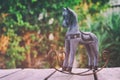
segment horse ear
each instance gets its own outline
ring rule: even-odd
[[[65,9],[67,8],[63,8],[63,11],[67,10]]]
[[[69,11],[71,10],[67,7],[66,9]]]

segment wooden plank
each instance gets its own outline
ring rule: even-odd
[[[73,75],[61,73],[62,72],[56,72],[55,74],[51,76],[48,80],[70,80],[73,76]]]
[[[52,69],[22,69],[24,70],[20,69],[8,69],[4,70],[0,70],[0,76],[1,76],[0,80],[43,80],[48,76],[56,70]],[[120,80],[120,74],[119,76],[120,72],[120,68],[104,68],[103,70],[97,73],[98,77],[98,80]],[[86,76],[82,76],[67,74],[62,73],[57,71],[58,72],[55,72],[52,76],[47,79],[50,80],[94,80],[94,76],[92,75]],[[73,72],[77,73],[80,72],[87,70],[87,69],[74,68],[73,71]],[[3,77],[1,77],[5,75],[6,75],[8,76]],[[93,72],[91,71],[89,72],[87,73],[89,73]],[[10,74],[13,72],[14,72],[16,73]],[[17,72],[15,72],[16,70]],[[8,73],[9,75],[7,75]]]
[[[98,73],[97,72],[98,78],[98,80],[120,80],[120,68],[104,68],[103,70]]]
[[[74,75],[70,80],[94,80],[94,79],[93,75],[83,76]]]
[[[4,77],[17,72],[21,70],[22,69],[0,69],[0,78]]]
[[[120,68],[104,68],[103,70],[97,73],[98,79],[99,80],[120,80],[120,74],[119,76],[120,72]],[[92,75],[85,76],[73,75],[65,74],[60,72],[56,72],[55,74],[51,76],[48,80],[94,80],[94,76]],[[87,70],[85,69],[79,69],[75,68],[74,70],[73,68],[73,72],[77,73],[80,72]],[[86,72],[88,73],[92,73],[92,71],[88,71],[90,72]]]
[[[52,69],[25,69],[23,70],[18,72],[14,74],[12,74],[10,75],[0,79],[1,80],[44,80],[45,76],[46,77],[54,71],[56,70]]]
[[[85,76],[80,76],[76,75],[66,74],[59,72],[57,72],[47,80],[94,80],[93,77],[93,75]],[[75,68],[71,71],[77,73],[82,72],[88,70],[86,69],[81,69]],[[88,72],[91,73],[91,72],[92,71]]]
[[[85,76],[74,75],[70,80],[94,80],[94,79],[93,75],[89,75]],[[73,69],[73,72],[78,73],[85,71],[89,70],[88,69],[84,69],[83,68],[79,69]],[[92,71],[88,71],[90,72],[83,73],[85,74],[92,73]]]
[[[43,80],[56,70],[52,69],[33,69],[35,70],[31,72],[33,72],[32,76],[22,79],[23,80]]]
[[[119,76],[120,72],[120,68],[104,68],[104,69],[97,73],[98,79],[99,80],[120,80],[120,74]],[[70,80],[94,80],[94,76],[93,75],[85,76],[75,76],[77,75],[73,76]],[[79,71],[79,69],[75,69],[75,72]],[[80,71],[81,71],[81,70],[80,69]]]

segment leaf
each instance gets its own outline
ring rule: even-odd
[[[37,0],[32,0],[32,3],[37,2]]]

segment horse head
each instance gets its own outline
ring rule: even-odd
[[[63,15],[62,13],[63,17],[63,27],[69,27],[74,24],[77,24],[77,16],[75,12],[69,8],[63,8]]]

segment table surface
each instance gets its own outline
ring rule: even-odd
[[[59,72],[54,69],[34,69],[28,68],[24,69],[18,68],[20,69],[0,69],[0,80],[94,80],[94,76],[92,75],[83,76],[77,75],[66,74]],[[97,74],[98,80],[120,80],[120,68],[118,67],[114,68],[105,68],[99,72]],[[87,69],[81,68],[73,68],[72,72],[77,73],[84,71],[88,70]],[[88,73],[92,73],[92,71],[88,71],[90,72],[86,72]]]

